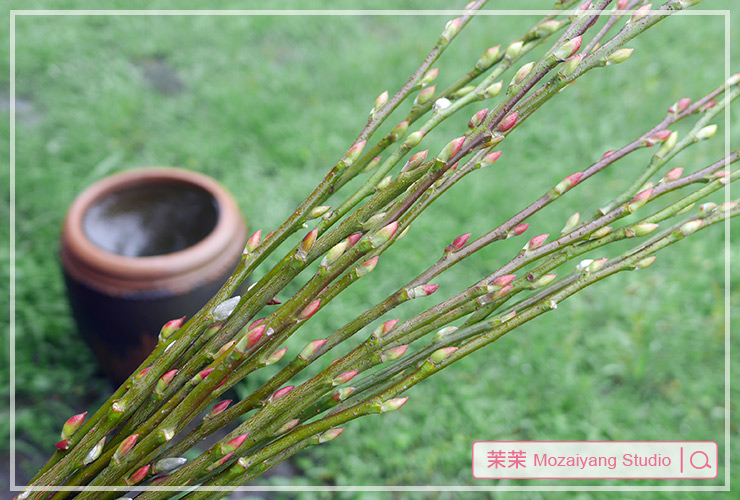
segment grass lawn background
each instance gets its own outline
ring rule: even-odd
[[[94,359],[77,334],[66,303],[57,255],[60,226],[67,206],[82,189],[110,174],[136,166],[173,165],[194,169],[218,179],[233,192],[252,228],[270,231],[285,219],[342,153],[365,123],[367,111],[381,90],[395,91],[418,65],[449,17],[172,16],[168,17],[16,17],[16,442],[21,472],[29,477],[51,451],[63,420],[77,412],[96,409],[113,389],[98,374]],[[353,421],[340,439],[296,457],[297,476],[268,478],[261,485],[482,485],[549,484],[545,481],[475,481],[470,475],[470,447],[477,440],[711,440],[720,442],[720,457],[724,457],[724,236],[719,226],[663,252],[649,270],[616,276],[587,290],[547,314],[412,390],[403,412]],[[595,70],[544,107],[503,144],[501,162],[464,180],[423,215],[405,238],[381,258],[378,268],[317,316],[288,347],[294,354],[307,339],[324,337],[432,264],[452,238],[465,231],[479,237],[573,171],[582,170],[610,149],[616,149],[661,120],[667,106],[683,96],[701,97],[723,79],[724,20],[719,17],[678,17],[663,22],[629,45],[637,50],[624,65]],[[644,151],[616,164],[534,219],[528,234],[557,233],[571,212],[589,214],[626,185],[648,161],[650,152]],[[538,16],[475,19],[441,59],[438,83],[441,89],[473,65],[484,49],[521,35]],[[525,241],[518,239],[491,246],[439,278],[438,300],[446,298],[507,261]],[[46,2],[36,2],[32,8],[264,8],[268,5],[228,1],[208,6],[194,2]],[[719,159],[724,147],[719,136],[690,149],[675,162],[689,171]],[[484,104],[472,107],[436,131],[427,146],[433,154],[464,129],[467,118]],[[620,493],[530,493],[497,493],[501,498],[617,498]],[[387,1],[350,5],[313,2],[313,8],[399,8]],[[737,270],[732,269],[729,302],[733,320],[740,300]],[[10,433],[8,408],[0,414],[0,449],[6,451]],[[388,316],[405,318],[432,304],[419,299]],[[410,9],[463,7],[437,0],[408,2]],[[739,145],[740,115],[736,104],[731,114],[734,149]],[[239,389],[245,394],[273,372],[257,374]],[[654,484],[646,481],[578,482],[579,485]],[[386,498],[382,493],[344,493],[338,498]],[[517,2],[516,8],[550,8],[549,1]],[[730,0],[706,0],[702,8],[731,8]],[[0,371],[0,389],[7,402],[9,374]],[[296,2],[275,2],[270,8],[309,8]],[[721,493],[681,493],[688,498],[711,498]],[[1,362],[9,363],[8,343],[1,343]],[[4,190],[3,217],[8,220],[8,191]],[[303,493],[300,498],[325,498],[327,493]],[[489,8],[510,8],[509,2],[490,2]],[[450,493],[419,495],[430,498],[453,498]],[[675,494],[654,492],[650,498],[669,498]],[[740,364],[733,355],[732,373],[739,374]],[[0,127],[7,138],[10,124],[4,119]],[[740,253],[734,244],[730,253],[736,263]],[[737,464],[740,454],[734,446],[731,459]],[[735,241],[740,234],[736,223],[731,231]],[[9,171],[3,170],[3,182],[9,186]],[[734,41],[740,28],[735,14]],[[7,72],[0,83],[9,90]],[[736,53],[731,68],[740,69]],[[740,349],[736,334],[731,349]],[[30,8],[18,1],[11,8]],[[693,481],[664,483],[694,485]]]

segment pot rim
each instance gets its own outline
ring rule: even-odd
[[[230,264],[234,261],[231,255],[242,251],[246,234],[246,225],[236,202],[223,186],[211,178],[197,172],[174,167],[141,167],[121,172],[102,179],[86,189],[75,199],[67,212],[63,226],[62,243],[62,255],[69,270],[75,274],[94,275],[106,281],[129,283],[136,289],[147,289],[158,288],[163,280],[189,274],[203,267],[212,267],[216,261],[221,262],[226,253]],[[173,181],[189,184],[203,189],[213,197],[218,207],[218,219],[215,226],[207,236],[192,246],[175,252],[159,255],[136,257],[124,256],[107,251],[94,244],[88,237],[83,228],[83,219],[88,209],[104,196],[113,192],[144,183],[159,182]],[[82,279],[90,284],[100,280],[96,279]]]

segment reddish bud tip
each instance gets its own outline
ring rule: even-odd
[[[467,233],[462,235],[461,235],[454,239],[451,245],[447,246],[445,249],[446,252],[454,252],[458,251],[464,247],[469,239],[472,233]]]
[[[669,138],[672,132],[671,130],[665,129],[667,130],[662,130],[658,132],[657,132],[651,136],[651,139],[653,139],[656,141],[664,141]]]
[[[274,393],[270,399],[272,400],[270,401],[275,401],[280,399],[289,393],[293,390],[295,386],[287,386],[278,390]]]
[[[604,159],[612,155],[617,152],[614,150],[609,150],[602,155],[602,159]]]
[[[233,400],[224,400],[214,405],[209,413],[207,414],[206,418],[211,418],[221,413],[226,410],[229,406]]]
[[[497,128],[497,130],[501,132],[505,132],[509,130],[517,123],[518,117],[518,112],[513,112],[502,119]]]
[[[529,225],[528,223],[523,223],[514,227],[511,231],[513,235],[517,236],[522,234],[528,229]]]
[[[374,270],[380,257],[376,256],[359,265],[357,269],[357,273],[359,277],[363,276]]]
[[[178,330],[182,325],[186,316],[177,319],[169,320],[162,328],[159,334],[159,342],[168,338]]]
[[[310,252],[314,245],[318,234],[318,229],[313,229],[304,237],[298,250],[299,254],[300,260],[305,260],[306,255]]]
[[[155,387],[155,391],[154,392],[161,395],[171,382],[175,376],[178,372],[178,370],[170,370],[160,377]]]
[[[277,362],[281,359],[283,358],[287,351],[287,347],[283,347],[275,352],[266,359],[265,365],[268,365],[273,364]]]
[[[247,253],[252,252],[259,246],[261,239],[261,229],[251,235],[247,242],[246,247]]]
[[[244,443],[247,438],[249,434],[245,433],[234,438],[226,442],[221,444],[221,451],[223,455],[227,455],[228,453],[232,453],[236,451]]]
[[[473,128],[477,127],[484,121],[486,117],[488,112],[488,107],[480,110],[473,115],[469,121],[468,126],[469,128]]]
[[[403,356],[408,349],[408,345],[402,345],[390,349],[379,355],[381,363],[395,360]]]
[[[139,379],[145,375],[150,369],[152,367],[148,367],[144,369],[137,374],[136,378]]]
[[[438,285],[434,284],[423,285],[417,286],[411,289],[407,290],[407,294],[409,299],[415,299],[415,298],[428,296],[434,293],[438,289]]]
[[[679,113],[685,111],[689,106],[691,102],[690,98],[686,97],[679,100],[671,106],[668,110],[671,113]]]
[[[312,316],[319,310],[321,303],[321,299],[316,299],[307,305],[300,314],[299,319],[302,320],[307,320]]]
[[[532,250],[537,248],[541,246],[548,238],[549,234],[542,234],[532,238],[525,246],[523,250]]]
[[[385,322],[374,331],[373,334],[374,337],[379,338],[384,336],[388,334],[395,326],[399,321],[398,319],[393,319]]]
[[[701,106],[700,111],[706,111],[712,108],[716,105],[716,100],[714,99],[711,100]]]
[[[362,236],[362,233],[356,233],[349,235],[347,238],[349,245],[350,248],[356,244]]]
[[[68,419],[63,426],[61,434],[61,438],[64,440],[72,436],[82,425],[88,412],[86,412],[72,416]]]
[[[408,401],[409,397],[402,398],[397,398],[388,400],[383,403],[380,408],[380,412],[383,413],[398,410]]]
[[[125,481],[127,485],[133,485],[137,484],[146,478],[148,474],[151,464],[148,464],[138,469],[128,477]]]
[[[138,438],[138,434],[134,434],[129,436],[123,441],[121,443],[114,453],[112,459],[117,463],[133,448]]]
[[[558,194],[563,194],[577,184],[583,175],[583,172],[576,172],[564,178],[561,182],[556,185],[555,190]]]
[[[673,169],[666,173],[663,179],[663,180],[667,182],[676,180],[680,178],[683,172],[683,168],[678,167]]]
[[[344,161],[348,165],[355,162],[361,154],[365,146],[366,142],[367,141],[363,140],[355,144],[349,149],[345,155]]]
[[[375,248],[389,241],[393,236],[396,232],[398,228],[398,221],[393,221],[376,232],[370,239],[371,246]]]
[[[256,320],[253,322],[248,326],[248,330],[250,330],[264,322],[266,318],[261,318],[257,320]]]
[[[500,276],[493,280],[491,284],[500,287],[504,287],[510,284],[516,277],[516,275],[510,274],[506,275],[504,275]]]
[[[420,166],[426,159],[428,154],[428,150],[424,150],[413,155],[407,162],[402,169],[402,171],[409,171],[414,169]]]
[[[352,370],[343,373],[336,377],[332,382],[335,385],[339,385],[348,382],[354,378],[359,372],[358,370]]]
[[[481,162],[480,167],[485,167],[490,165],[494,163],[498,160],[502,153],[501,151],[494,151],[485,156]]]
[[[310,358],[326,343],[327,339],[318,339],[310,342],[306,345],[299,355],[300,359],[307,360]]]
[[[63,439],[54,445],[58,450],[63,451],[67,450],[69,447],[69,439]]]
[[[267,302],[267,305],[277,305],[281,304],[281,301],[279,300],[275,297],[274,297]]]

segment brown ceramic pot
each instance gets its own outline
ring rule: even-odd
[[[160,328],[168,320],[194,314],[220,288],[238,262],[246,241],[246,224],[234,199],[219,183],[203,175],[178,168],[158,167],[131,170],[103,179],[80,194],[71,205],[64,222],[61,243],[61,259],[71,307],[81,333],[95,354],[103,370],[116,382],[120,383],[132,373],[154,348]]]

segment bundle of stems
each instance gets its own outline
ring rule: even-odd
[[[326,337],[311,341],[299,352],[287,353],[286,341],[354,282],[364,278],[425,209],[463,177],[496,162],[509,135],[567,86],[592,69],[615,66],[630,57],[629,41],[673,13],[696,4],[695,0],[669,0],[657,8],[638,0],[600,0],[579,5],[572,0],[558,0],[552,11],[518,39],[487,49],[467,73],[441,92],[432,84],[439,71],[433,64],[486,1],[478,0],[466,5],[464,14],[448,22],[428,56],[396,94],[381,93],[373,104],[366,126],[324,179],[281,226],[263,237],[260,230],[250,236],[238,267],[220,291],[193,318],[172,320],[162,328],[159,344],[142,366],[93,415],[79,414],[65,422],[57,451],[18,498],[125,498],[138,490],[140,500],[164,499],[180,494],[189,499],[219,498],[305,448],[333,440],[356,418],[398,410],[407,402],[406,390],[536,317],[553,310],[567,298],[614,273],[650,267],[658,251],[739,213],[738,202],[710,203],[702,200],[738,178],[738,151],[687,172],[670,164],[687,148],[716,134],[715,119],[740,93],[740,73],[696,101],[685,97],[670,105],[664,118],[625,145],[566,177],[494,229],[474,240],[468,233],[454,237],[431,267]],[[637,150],[656,148],[644,170],[615,197],[590,216],[573,215],[553,228],[553,233],[524,237],[528,219],[562,197],[576,192],[594,176]],[[403,321],[385,316],[402,303],[434,295],[438,287],[430,281],[490,244],[510,237],[522,237],[522,248],[510,260],[458,293]],[[428,133],[446,119],[485,100],[487,109],[475,108],[466,130],[434,156],[421,149]],[[221,400],[223,394],[250,374],[277,363],[273,377],[241,401]],[[182,455],[209,435],[230,424],[234,427],[226,436],[189,463]],[[270,255],[282,250],[285,255],[240,296],[231,297]],[[386,135],[369,143],[390,114],[405,105],[408,114]],[[337,358],[301,383],[293,382],[297,375],[324,356]],[[351,181],[366,174],[366,181],[342,199],[338,192]],[[275,298],[295,281],[301,288],[282,304]],[[548,48],[541,59],[527,63],[527,55],[541,44]],[[682,137],[669,127],[686,120],[691,130]],[[634,241],[633,247],[615,254],[612,243]],[[552,271],[571,261],[571,271],[556,276]],[[607,19],[595,33],[591,29],[603,15]],[[596,250],[602,258],[581,258]],[[681,196],[663,197],[682,188]],[[514,75],[501,80],[507,69]]]

